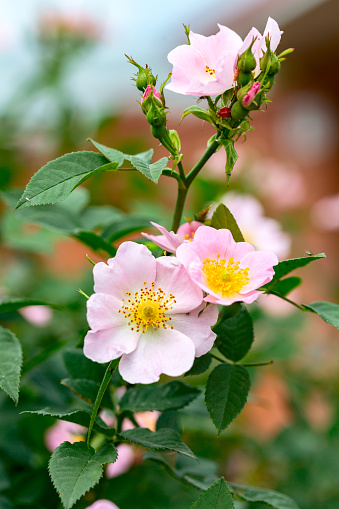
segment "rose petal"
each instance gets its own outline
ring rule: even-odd
[[[109,329],[94,331],[89,331],[85,337],[84,344],[84,355],[95,362],[102,363],[108,362],[119,357],[124,353],[129,353],[133,351],[137,348],[139,339],[142,334],[141,332],[132,331],[128,325],[118,327],[114,327]]]

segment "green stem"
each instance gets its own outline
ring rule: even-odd
[[[227,363],[231,364],[230,363],[227,359],[223,359],[210,352],[209,351],[210,356],[215,359],[222,363]]]
[[[273,364],[275,362],[272,360],[268,361],[260,362],[247,363],[243,363],[242,366],[252,367],[257,366],[265,366]]]
[[[175,178],[178,182],[180,187],[185,187],[185,185],[180,176],[178,173],[170,169],[167,169],[167,168],[163,170],[162,175],[169,177]]]
[[[216,138],[207,149],[200,160],[198,162],[192,169],[186,177],[187,187],[188,188],[203,167],[211,156],[212,156],[219,146],[219,142],[217,138]]]
[[[178,188],[178,194],[175,209],[172,226],[171,231],[176,232],[180,224],[181,218],[183,211],[186,198],[188,190],[188,187],[184,187],[184,188],[179,185]]]
[[[183,182],[185,182],[186,178],[183,166],[181,161],[179,161],[178,165],[177,165],[179,170],[180,176]]]
[[[110,362],[108,366],[103,379],[99,388],[93,408],[89,425],[87,437],[87,446],[90,447],[90,439],[94,424],[103,396],[116,369],[119,363],[120,357],[119,359],[115,359]]]
[[[277,292],[271,291],[267,294],[272,294],[277,296],[294,306],[298,308],[298,309],[302,311],[306,311],[306,309],[302,306],[301,306],[293,301],[284,296],[283,296]]]

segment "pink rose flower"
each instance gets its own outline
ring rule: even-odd
[[[161,373],[178,377],[190,369],[195,358],[209,351],[213,344],[215,336],[210,327],[216,322],[218,313],[217,308],[213,306],[207,308],[199,315],[204,306],[202,291],[190,278],[185,269],[175,257],[162,257],[155,259],[152,254],[145,246],[132,242],[124,242],[118,249],[116,257],[108,260],[108,265],[102,262],[97,263],[94,268],[94,293],[87,302],[87,317],[91,330],[86,335],[84,345],[84,355],[96,362],[104,363],[120,357],[119,371],[123,379],[131,383],[152,383],[158,381]]]
[[[113,463],[109,463],[106,469],[105,475],[109,479],[119,476],[128,471],[133,464],[135,460],[135,453],[133,448],[131,445],[123,443],[117,446],[118,456],[117,460]]]
[[[150,94],[152,89],[153,95],[153,96],[157,98],[161,103],[162,105],[162,101],[160,93],[158,92],[154,86],[150,85],[149,84],[146,88],[141,100],[141,104],[145,101]]]
[[[182,224],[178,229],[176,234],[172,231],[169,232],[166,228],[153,222],[150,223],[157,228],[162,234],[157,236],[152,235],[148,234],[142,232],[141,235],[150,240],[163,249],[168,252],[175,254],[176,250],[183,242],[187,241],[191,241],[194,237],[196,231],[203,223],[196,221],[193,221]]]
[[[260,83],[256,81],[257,82],[254,82],[247,94],[245,94],[241,101],[242,106],[246,107],[250,106],[261,87]]]
[[[88,508],[86,509],[119,509],[118,506],[110,501],[105,499],[102,499],[98,500],[91,505],[86,507]]]
[[[192,242],[183,244],[177,249],[176,256],[184,265],[192,279],[196,283],[208,294],[204,301],[227,306],[237,301],[252,303],[262,292],[257,289],[271,280],[274,274],[273,266],[277,264],[278,260],[275,254],[269,252],[255,251],[253,246],[245,242],[235,242],[230,231],[226,229],[216,229],[204,225],[198,229]]]

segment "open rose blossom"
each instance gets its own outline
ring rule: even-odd
[[[254,247],[246,242],[235,242],[230,231],[226,229],[216,229],[207,226],[203,226],[198,229],[192,242],[183,244],[177,249],[176,257],[183,263],[192,279],[196,283],[209,295],[203,300],[216,304],[229,305],[237,301],[252,303],[262,292],[257,289],[271,280],[274,274],[273,266],[277,264],[278,260],[275,254],[262,251],[255,251]]]
[[[99,261],[94,268],[94,293],[87,302],[87,318],[91,329],[85,337],[84,348],[85,356],[96,362],[105,363],[121,356],[119,371],[124,380],[130,383],[152,383],[158,381],[161,373],[177,377],[190,369],[195,358],[207,353],[213,345],[215,335],[210,329],[217,319],[218,311],[216,306],[204,307],[202,290],[192,281],[182,264],[175,257],[162,257],[155,259],[146,246],[131,242],[124,242],[118,249],[116,257],[108,260],[108,264]]]
[[[176,250],[183,242],[187,241],[191,241],[194,237],[196,231],[203,223],[196,221],[193,221],[185,223],[178,228],[177,233],[168,230],[162,226],[156,223],[152,222],[150,223],[154,226],[160,231],[162,235],[157,235],[157,236],[144,233],[141,233],[144,237],[153,242],[161,248],[168,252],[175,254]]]
[[[165,87],[175,92],[187,95],[214,96],[222,93],[234,85],[234,75],[239,55],[243,53],[250,46],[251,42],[255,39],[252,49],[257,62],[266,48],[265,36],[270,37],[271,49],[274,51],[278,45],[281,37],[281,32],[275,20],[268,18],[263,37],[257,29],[253,27],[243,42],[239,35],[227,27],[220,25],[218,34],[207,37],[190,32],[190,45],[180,45],[168,54],[168,60],[173,66],[171,82]]]
[[[91,505],[86,507],[88,508],[86,509],[119,509],[117,505],[108,500],[104,499],[99,499],[101,500],[98,500]]]

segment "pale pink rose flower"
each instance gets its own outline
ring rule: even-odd
[[[176,255],[180,262],[184,265],[193,281],[208,294],[204,301],[222,305],[229,305],[237,301],[252,303],[262,292],[257,289],[271,280],[274,274],[273,266],[277,264],[278,260],[275,254],[262,251],[255,251],[254,247],[245,242],[235,242],[230,231],[226,229],[216,229],[204,225],[198,229],[192,242],[179,246]]]
[[[313,222],[316,227],[322,230],[329,231],[333,231],[339,229],[339,194],[327,196],[321,199],[315,203],[311,210],[311,217]]]
[[[26,320],[34,325],[43,327],[49,323],[52,317],[52,310],[48,306],[42,305],[35,305],[31,306],[24,307],[18,311]]]
[[[212,347],[215,337],[210,327],[217,321],[218,311],[215,306],[208,307],[198,316],[203,304],[203,295],[201,290],[191,279],[182,265],[173,257],[162,257],[155,259],[150,251],[143,245],[132,242],[124,242],[118,249],[116,257],[108,260],[108,264],[101,262],[96,264],[93,271],[95,284],[94,293],[87,302],[87,317],[91,330],[86,335],[84,345],[84,355],[96,362],[104,363],[120,357],[119,371],[123,379],[130,383],[152,383],[158,381],[161,373],[171,376],[180,376],[191,368],[195,357],[207,352]]]
[[[99,500],[98,500],[89,506],[87,506],[87,509],[119,509],[117,505],[110,501],[105,499],[101,499]]]
[[[44,437],[44,441],[47,448],[51,453],[62,443],[66,441],[72,443],[80,441],[85,441],[85,437],[87,432],[86,428],[78,424],[61,420],[58,420],[55,424],[46,430]]]
[[[245,194],[238,194],[230,192],[225,194],[220,198],[220,202],[225,204],[229,209],[236,220],[245,239],[245,241],[253,245],[255,249],[265,251],[270,251],[276,254],[279,259],[286,258],[290,252],[291,244],[291,238],[287,233],[283,232],[280,223],[274,219],[265,217],[263,208],[261,204],[255,197]]]
[[[206,37],[190,31],[190,38],[191,44],[178,46],[168,54],[168,60],[173,66],[171,82],[165,88],[181,94],[202,96],[207,95],[217,95],[232,87],[234,82],[234,64],[238,51],[242,44],[242,40],[239,35],[230,29],[218,24],[219,30],[218,34]]]
[[[183,224],[178,228],[177,233],[168,230],[162,226],[156,223],[152,222],[150,223],[154,226],[160,231],[162,235],[157,235],[157,236],[144,233],[144,232],[141,233],[144,237],[153,242],[161,248],[168,252],[175,254],[177,247],[186,241],[188,242],[193,239],[196,231],[203,223],[196,221],[191,221]]]

